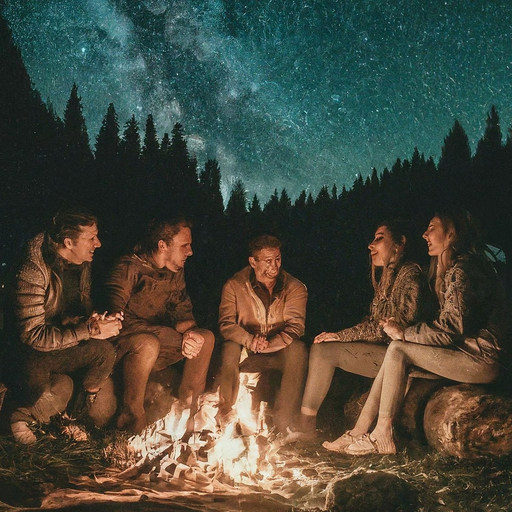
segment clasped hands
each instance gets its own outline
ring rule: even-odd
[[[192,330],[188,330],[183,334],[182,347],[182,355],[188,359],[192,359],[198,356],[205,341],[203,336],[199,332]]]
[[[255,353],[261,353],[265,351],[268,347],[269,346],[269,342],[265,336],[260,334],[255,334],[257,335],[254,335],[252,340],[249,346],[249,350]]]
[[[118,336],[122,327],[122,323],[124,319],[124,315],[123,311],[113,314],[108,315],[106,311],[102,314],[95,312],[90,316],[87,323],[91,334],[90,338],[97,339],[107,339],[113,337]]]

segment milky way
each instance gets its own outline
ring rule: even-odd
[[[397,158],[410,158],[414,148],[438,161],[444,139],[457,118],[468,133],[473,150],[483,131],[487,113],[493,103],[498,108],[504,133],[512,122],[512,5],[511,1],[337,0],[280,0],[242,2],[234,0],[7,0],[4,10],[36,88],[61,116],[74,81],[78,84],[92,145],[109,103],[114,102],[122,126],[133,113],[143,128],[148,113],[153,114],[160,137],[178,121],[184,125],[190,150],[197,155],[200,165],[208,158],[217,158],[221,167],[225,196],[236,178],[244,180],[250,198],[255,192],[265,202],[274,189],[286,188],[293,198],[303,189],[316,194],[323,185],[351,186],[357,175],[392,166]]]

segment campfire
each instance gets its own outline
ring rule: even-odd
[[[151,482],[166,481],[183,487],[206,491],[212,491],[220,485],[236,486],[240,484],[255,485],[265,489],[265,483],[271,480],[275,472],[275,455],[281,444],[270,433],[266,421],[266,402],[261,402],[256,410],[253,405],[252,393],[258,381],[259,374],[242,374],[238,399],[229,418],[219,423],[217,417],[219,397],[217,393],[206,393],[200,397],[199,410],[194,416],[194,433],[185,437],[190,410],[179,408],[177,401],[166,416],[149,427],[141,434],[129,439],[129,446],[138,462],[127,470],[128,474],[148,473]]]

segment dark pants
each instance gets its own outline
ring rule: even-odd
[[[303,390],[307,371],[308,351],[304,342],[300,340],[294,340],[289,346],[273,353],[267,354],[251,354],[239,365],[242,346],[234,342],[227,341],[223,344],[221,365],[219,377],[219,390],[221,405],[221,411],[228,411],[235,403],[237,399],[239,386],[239,373],[249,373],[264,372],[268,370],[277,370],[281,375],[281,383],[277,395],[274,408],[274,422],[277,429],[282,432],[286,432],[286,428],[293,425],[299,413]]]
[[[105,340],[97,340],[91,339],[82,342],[77,346],[57,351],[43,352],[31,349],[26,352],[22,364],[23,369],[21,377],[22,387],[21,408],[13,413],[12,421],[28,420],[35,420],[41,423],[47,423],[51,416],[63,412],[67,405],[73,390],[73,380],[67,375],[79,371],[83,372],[82,379],[84,390],[94,394],[105,384],[112,371],[115,359],[115,351],[111,343]]]

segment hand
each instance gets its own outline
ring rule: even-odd
[[[182,352],[183,356],[189,359],[195,358],[200,352],[205,340],[203,336],[199,332],[192,330],[188,330],[183,334],[182,347]]]
[[[252,352],[256,353],[260,353],[264,351],[268,346],[269,343],[265,336],[261,335],[262,334],[258,334],[253,336],[253,339],[251,343],[249,348]]]
[[[329,332],[323,332],[321,333],[315,337],[313,343],[317,344],[319,343],[333,341],[340,341],[337,333]]]
[[[393,340],[404,340],[404,332],[402,328],[399,323],[395,321],[393,317],[388,318],[383,320],[379,324],[387,335]]]
[[[107,315],[106,310],[103,314],[93,313],[89,319],[88,324],[90,326],[91,338],[96,339],[107,339],[119,335],[119,333],[122,328],[122,321],[124,320],[124,316],[122,312],[117,313],[113,315]]]

